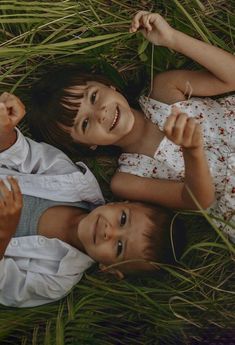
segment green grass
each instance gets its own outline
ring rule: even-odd
[[[190,214],[183,215],[188,229],[188,244],[182,258],[176,267],[162,266],[162,272],[157,271],[150,277],[132,277],[121,281],[117,281],[96,270],[89,272],[68,297],[59,302],[41,307],[18,310],[5,308],[0,308],[0,344],[41,344],[45,345],[60,344],[103,344],[190,344],[194,339],[198,339],[206,333],[212,337],[235,326],[235,303],[234,246],[230,245],[201,217]],[[197,0],[141,1],[101,1],[97,0],[77,1],[33,1],[1,0],[0,5],[0,62],[1,76],[0,91],[14,92],[28,104],[29,97],[28,92],[29,87],[41,74],[53,65],[82,63],[87,69],[96,69],[106,74],[124,89],[130,87],[134,91],[132,97],[137,97],[141,89],[149,85],[153,73],[172,68],[196,68],[195,64],[186,58],[164,48],[152,47],[143,40],[142,36],[128,33],[130,19],[137,10],[146,9],[158,11],[165,16],[170,23],[180,30],[232,52],[234,51],[235,29],[234,0],[201,1]],[[108,185],[111,176],[115,168],[115,160],[105,157],[87,161],[102,185],[106,198],[112,200]],[[24,132],[29,134],[26,120],[20,125]]]

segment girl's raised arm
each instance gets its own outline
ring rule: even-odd
[[[179,101],[184,100],[187,95],[206,96],[211,96],[233,91],[235,90],[235,56],[217,47],[211,45],[189,36],[179,31],[174,29],[167,23],[163,17],[156,13],[142,12],[137,13],[132,22],[130,31],[134,32],[139,29],[148,40],[154,44],[167,47],[185,55],[198,63],[206,69],[206,71],[195,71],[177,70],[165,72],[156,75],[152,92],[151,97],[169,104]]]
[[[202,208],[208,208],[213,203],[215,195],[215,188],[203,147],[203,140],[200,125],[196,122],[194,118],[189,118],[186,114],[181,113],[179,109],[175,108],[171,115],[167,119],[164,128],[165,133],[169,140],[182,147],[185,166],[185,177],[184,182],[162,180],[136,176],[127,173],[117,172],[111,182],[111,188],[114,193],[123,198],[127,198],[133,200],[141,200],[156,203],[171,208],[194,209],[198,208],[191,196],[190,191]]]

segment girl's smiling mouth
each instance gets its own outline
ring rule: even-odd
[[[113,121],[109,130],[110,131],[112,131],[116,126],[120,118],[120,111],[117,105],[115,115]]]

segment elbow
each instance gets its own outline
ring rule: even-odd
[[[213,201],[214,203],[214,198],[212,199],[213,198],[206,200],[200,205],[203,210],[205,210],[209,208],[211,205],[212,207]]]
[[[111,180],[110,184],[110,188],[113,194],[118,197],[120,198],[124,197],[122,192],[122,188],[121,187],[119,178],[118,178],[115,174]]]
[[[205,210],[212,206],[213,202],[214,204],[215,198],[215,190],[213,189],[204,196],[203,201],[202,199],[200,203],[199,203],[201,208]]]
[[[210,186],[213,187],[203,192],[196,194],[197,193],[193,194],[188,188],[187,191],[188,192],[186,198],[189,207],[194,210],[205,210],[209,208],[214,203],[215,199],[215,190],[214,186]],[[190,203],[190,207],[189,205]]]

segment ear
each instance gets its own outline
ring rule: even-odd
[[[115,91],[116,89],[114,86],[110,85],[110,88]]]
[[[122,280],[124,278],[124,274],[119,270],[115,268],[108,268],[110,267],[102,264],[99,264],[99,267],[102,272],[107,272],[105,273],[113,274],[118,280]]]
[[[89,147],[91,150],[96,150],[98,146],[99,145],[93,145]]]

